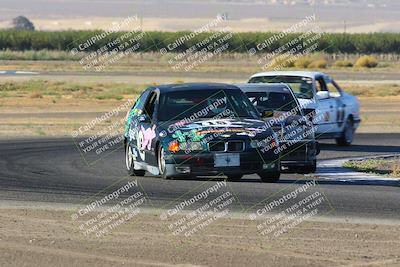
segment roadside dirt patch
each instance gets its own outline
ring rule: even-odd
[[[306,221],[299,225],[289,233],[283,235],[277,239],[269,240],[257,233],[256,222],[242,219],[220,219],[206,228],[200,233],[189,237],[175,236],[168,230],[165,221],[161,221],[158,214],[140,214],[131,221],[119,227],[109,235],[101,238],[85,237],[70,219],[71,212],[50,210],[12,209],[2,209],[0,216],[0,266],[107,266],[111,265],[118,266],[267,266],[336,266],[400,266],[400,229],[398,225],[386,225]]]

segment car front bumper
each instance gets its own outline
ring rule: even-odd
[[[285,149],[281,153],[281,157],[280,159],[282,168],[287,168],[300,167],[312,165],[316,158],[319,153],[319,145],[317,141],[313,140],[303,140],[295,142],[284,141],[280,143],[283,148],[285,145]]]
[[[264,172],[280,172],[280,161],[279,156],[272,153],[263,154],[254,149],[254,151],[246,152],[236,152],[238,153],[226,152],[221,154],[239,154],[240,159],[239,166],[215,166],[215,154],[219,154],[221,153],[209,152],[205,152],[185,154],[168,154],[165,156],[166,164],[166,169],[167,175],[173,176],[186,175],[211,175],[250,174]]]

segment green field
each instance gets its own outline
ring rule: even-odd
[[[95,36],[101,35],[103,31],[57,31],[53,32],[43,31],[13,31],[2,30],[0,33],[0,50],[8,49],[16,51],[33,50],[44,50],[42,49],[70,51]],[[327,53],[359,53],[363,54],[380,53],[400,53],[400,34],[396,33],[364,33],[354,34],[332,33],[323,33],[318,40],[318,46],[315,51],[323,51]],[[212,38],[213,32],[204,32],[192,35],[192,32],[144,32],[144,36],[139,39],[140,46],[136,52],[156,52],[166,47],[180,38],[187,36],[193,36],[175,48],[174,52],[182,52],[208,38]],[[224,41],[230,46],[223,52],[238,52],[245,53],[266,40],[280,34],[276,32],[243,32],[241,33],[232,33],[232,37]],[[263,49],[263,53],[269,53],[295,39],[302,35],[302,33],[289,33],[280,38],[276,38],[272,43]],[[114,32],[98,40],[86,48],[85,51],[95,51],[124,35],[127,32]],[[126,46],[123,50],[129,49]]]

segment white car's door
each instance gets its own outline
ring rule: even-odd
[[[315,80],[316,98],[317,108],[319,112],[315,118],[314,123],[317,124],[316,136],[323,134],[335,132],[338,130],[336,118],[337,102],[334,98],[330,97],[330,95],[323,78],[321,77]]]

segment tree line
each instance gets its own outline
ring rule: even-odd
[[[115,40],[122,37],[128,33],[124,32],[114,32],[106,34],[101,31],[35,31],[13,30],[2,30],[0,33],[0,50],[10,49],[15,51],[28,50],[57,50],[70,51],[74,49],[80,51],[82,47],[84,52],[96,51],[111,43],[115,44]],[[323,33],[321,37],[317,40],[318,44],[316,51],[322,51],[328,53],[359,53],[363,54],[380,53],[400,53],[400,34],[396,33],[359,33],[355,34],[333,33]],[[141,45],[135,52],[157,52],[164,48],[173,48],[172,50],[166,49],[166,51],[175,52],[182,52],[196,45],[204,43],[204,39],[211,38],[215,33],[211,32],[195,33],[187,32],[183,31],[179,32],[145,32],[138,41]],[[223,52],[246,52],[268,39],[272,38],[279,33],[274,32],[248,32],[244,33],[233,33],[229,39],[223,41],[229,44],[228,48]],[[264,54],[275,50],[301,35],[301,33],[290,33],[281,38],[277,39],[261,50]],[[180,39],[185,40],[181,42],[176,41]],[[95,37],[96,41],[90,41]],[[125,50],[130,47],[124,47]]]

